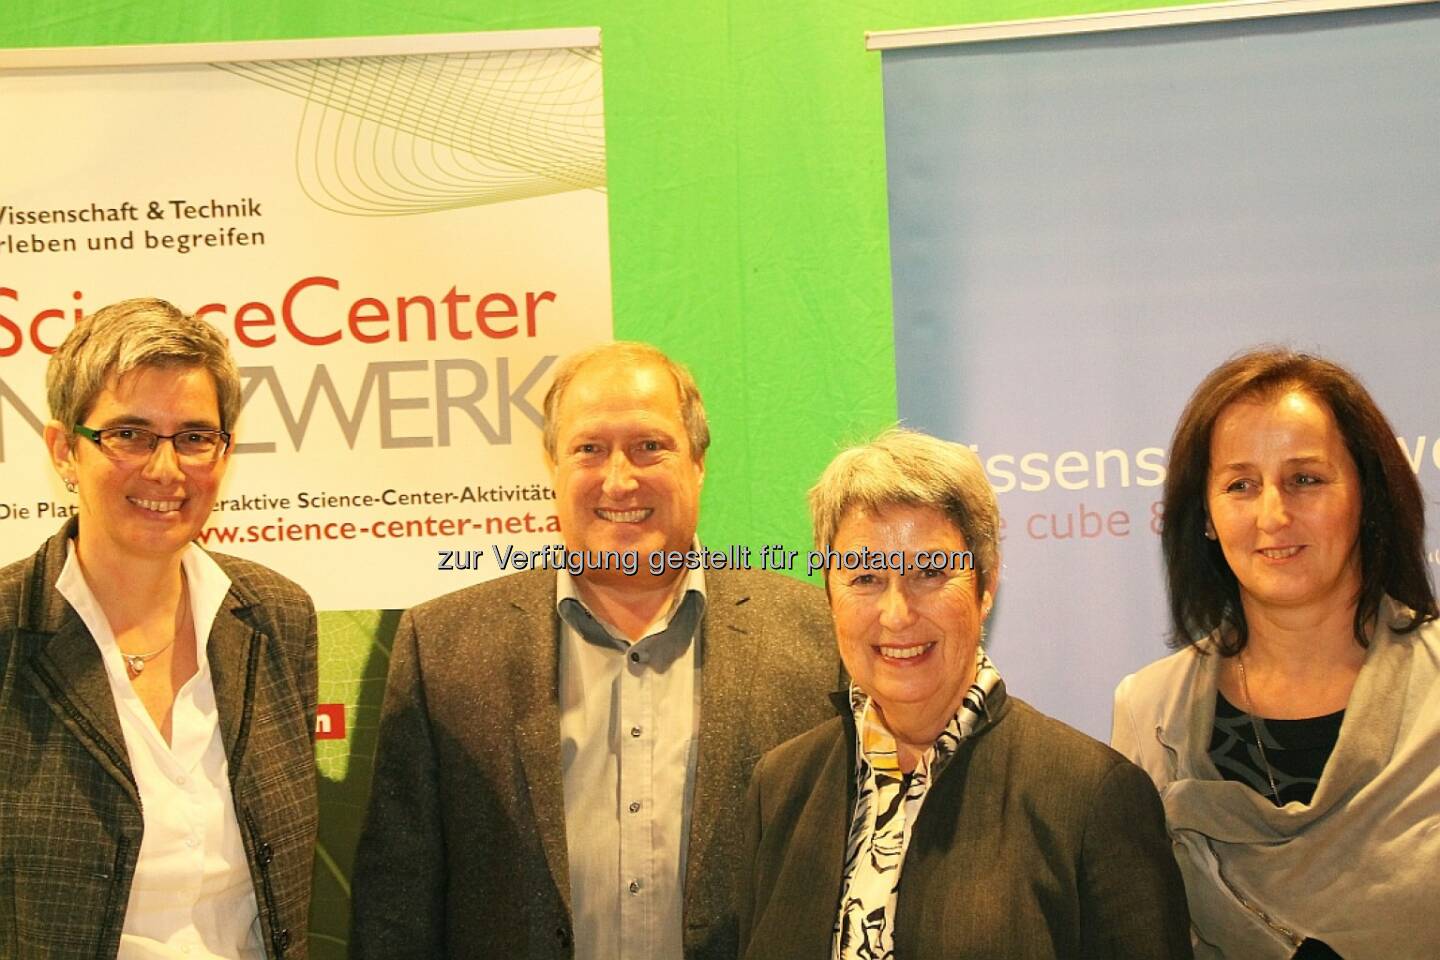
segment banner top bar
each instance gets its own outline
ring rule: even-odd
[[[117,67],[360,57],[397,56],[600,47],[600,29],[596,27],[579,28],[337,38],[325,38],[229,42],[0,49],[0,69],[41,69],[87,67]]]
[[[1222,2],[1046,18],[902,30],[865,32],[866,50],[876,51],[1056,35],[1080,34],[1159,26],[1226,21],[1264,17],[1434,3],[1438,0],[1229,0]]]

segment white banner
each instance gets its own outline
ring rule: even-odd
[[[39,433],[48,416],[44,393],[45,362],[78,317],[122,298],[157,295],[223,329],[242,369],[245,399],[231,469],[204,536],[207,547],[254,558],[304,583],[322,609],[402,608],[499,570],[457,573],[439,568],[442,550],[484,549],[494,542],[533,548],[559,539],[540,451],[540,407],[556,357],[612,338],[598,30],[457,36],[3,53],[0,84],[8,146],[0,192],[0,564],[31,553],[75,507],[46,461]]]

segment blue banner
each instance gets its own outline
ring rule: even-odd
[[[1440,18],[1432,5],[1065,36],[1050,36],[887,52],[883,60],[899,405],[906,424],[975,446],[999,495],[1005,526],[1002,579],[988,644],[1012,692],[1097,737],[1108,737],[1112,690],[1124,674],[1166,654],[1167,617],[1160,559],[1157,510],[1170,435],[1187,397],[1206,372],[1234,353],[1267,341],[1323,354],[1357,371],[1392,421],[1432,504],[1440,487],[1440,386],[1432,372],[1434,336],[1440,325]],[[1426,550],[1440,564],[1433,532]]]

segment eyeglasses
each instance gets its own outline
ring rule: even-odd
[[[221,430],[198,429],[186,430],[170,435],[161,435],[147,429],[136,427],[123,427],[96,429],[77,424],[73,427],[75,433],[96,443],[105,454],[116,460],[133,461],[149,459],[161,440],[170,441],[177,457],[183,461],[194,464],[206,464],[214,462],[228,447],[231,437],[228,432]]]

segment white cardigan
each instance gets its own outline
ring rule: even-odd
[[[1293,802],[1279,808],[1243,783],[1223,780],[1208,756],[1220,658],[1209,640],[1152,664],[1125,678],[1116,690],[1112,745],[1149,773],[1160,792],[1189,901],[1197,959],[1285,960],[1306,935],[1326,941],[1347,960],[1434,960],[1440,956],[1440,638],[1440,624],[1432,622],[1409,634],[1396,634],[1385,624],[1406,611],[1386,598],[1383,617],[1353,688],[1337,743],[1308,806]]]

